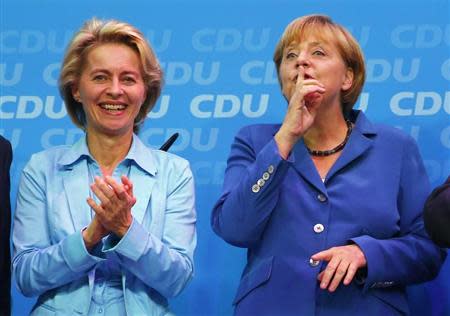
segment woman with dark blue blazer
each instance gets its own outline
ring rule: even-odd
[[[415,141],[399,130],[387,126],[372,124],[363,113],[352,109],[363,87],[365,76],[365,67],[360,47],[348,31],[325,16],[314,15],[300,18],[289,24],[275,50],[274,58],[282,91],[289,105],[282,125],[251,125],[240,130],[232,146],[225,175],[223,192],[212,212],[212,227],[217,234],[230,244],[248,249],[247,261],[234,302],[236,315],[399,315],[409,314],[405,291],[407,285],[426,281],[436,277],[446,254],[433,244],[425,232],[421,214],[424,202],[430,190],[426,172]]]

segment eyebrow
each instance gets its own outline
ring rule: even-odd
[[[318,41],[309,43],[309,46],[322,46],[325,44],[322,42],[316,42]]]
[[[314,41],[315,42],[311,42],[307,43],[307,47],[321,46],[322,47],[328,45],[324,42]],[[298,42],[292,42],[292,43],[288,45],[285,49],[286,50],[288,50],[296,48],[299,44]]]
[[[97,72],[101,72],[109,74],[113,73],[109,70],[104,68],[94,68],[88,73],[92,74]],[[140,73],[135,71],[130,70],[127,70],[120,72],[121,75],[128,74],[134,75],[139,77]]]

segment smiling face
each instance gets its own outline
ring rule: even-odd
[[[86,129],[88,133],[99,133],[111,135],[117,135],[132,134],[135,119],[146,96],[146,88],[143,80],[141,63],[137,53],[131,48],[123,44],[107,43],[95,47],[87,53],[79,80],[72,88],[73,97],[81,103],[86,116]]]
[[[314,79],[321,83],[325,89],[325,93],[314,99],[321,103],[340,105],[340,96],[342,91],[346,91],[351,87],[353,78],[353,73],[345,64],[334,44],[311,34],[306,37],[299,42],[293,42],[284,49],[279,71],[279,75],[283,94],[289,101],[295,91],[295,87],[300,67],[304,68],[304,76],[305,82],[310,79]]]

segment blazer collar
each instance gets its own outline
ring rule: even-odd
[[[155,160],[152,151],[144,145],[140,139],[133,133],[133,139],[131,147],[125,159],[126,160],[130,160],[134,162],[141,168],[151,175],[155,175],[157,171]],[[82,137],[59,159],[58,164],[61,167],[71,169],[77,163],[85,157],[89,157],[94,160],[89,151],[86,140],[86,137]]]

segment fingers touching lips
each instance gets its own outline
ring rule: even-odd
[[[297,73],[294,77],[294,82],[295,80],[298,84],[299,78],[300,78],[304,80],[312,79],[316,79],[313,76],[307,73],[305,73],[305,71],[303,67],[299,67],[299,69]]]

